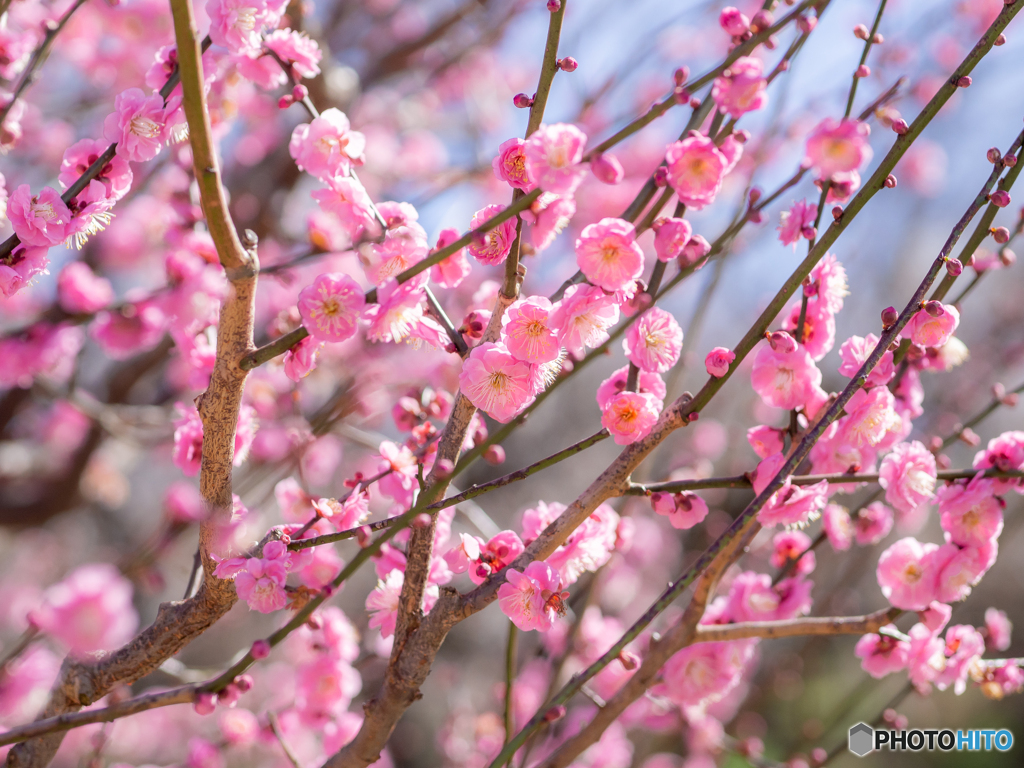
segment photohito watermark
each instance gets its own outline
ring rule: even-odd
[[[949,729],[876,729],[862,722],[850,727],[848,735],[848,747],[850,752],[861,757],[878,750],[907,751],[937,750],[946,751],[1007,751],[1012,747],[1014,740],[1013,734],[1007,729],[978,729],[953,731]]]

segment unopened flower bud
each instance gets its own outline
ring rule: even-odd
[[[553,13],[558,11],[561,7],[561,0],[547,0],[547,9]]]
[[[690,72],[688,67],[685,65],[676,69],[673,76],[675,85],[677,86],[681,86],[685,84],[689,78]]]
[[[699,109],[701,105],[701,100],[696,97],[692,97],[689,102],[691,109]]]
[[[997,190],[989,195],[989,201],[994,205],[1001,208],[1008,206],[1011,201],[1010,195],[1004,190]]]
[[[997,227],[990,230],[993,238],[997,244],[1004,244],[1008,242],[1010,237],[1009,230],[1005,227]]]
[[[285,95],[280,97],[278,101],[278,108],[283,110],[289,108],[294,102],[294,98],[290,95]]]
[[[834,220],[838,220],[842,217],[843,213],[843,208],[838,205],[833,207],[831,212],[833,216]]]
[[[370,545],[372,536],[371,530],[368,525],[363,525],[357,529],[356,536],[357,543],[361,548],[365,548]]]
[[[754,224],[761,224],[766,220],[766,216],[763,211],[758,210],[754,210],[749,213],[747,217],[748,221]]]
[[[884,36],[880,33],[876,33],[873,37],[873,43],[877,45],[881,45],[884,41]]]
[[[452,461],[448,459],[438,459],[433,466],[432,473],[437,479],[444,479],[450,477],[454,470],[454,465]]]
[[[756,12],[752,18],[750,26],[752,31],[756,34],[765,31],[771,27],[774,21],[773,15],[770,11],[762,9]]]
[[[578,67],[578,62],[572,57],[566,57],[557,61],[557,64],[560,69],[565,72],[574,72]]]
[[[292,94],[293,99],[297,102],[300,102],[309,97],[309,92],[306,86],[302,84],[298,84],[293,87]]]
[[[563,718],[566,713],[566,709],[563,705],[558,705],[550,708],[544,715],[544,721],[550,723],[555,722]]]
[[[1002,399],[1005,394],[1005,387],[1001,382],[997,382],[992,385],[991,390],[992,394],[995,399]]]
[[[196,695],[193,705],[194,711],[199,715],[205,716],[213,713],[216,708],[216,697],[213,693],[205,692],[201,692]]]
[[[664,166],[659,166],[653,175],[654,184],[658,187],[663,187],[667,185],[668,181],[668,169]]]
[[[684,105],[688,104],[691,98],[691,93],[682,86],[676,86],[673,91],[673,98],[678,105]]]
[[[1008,267],[1014,264],[1016,260],[1016,255],[1010,248],[1002,248],[999,253],[999,258],[1004,267]]]
[[[929,440],[928,445],[929,449],[932,453],[936,453],[941,450],[943,443],[942,437],[936,436],[932,436]]]
[[[975,447],[980,444],[981,439],[974,431],[969,428],[964,428],[958,438],[967,445],[971,447]]]
[[[621,164],[615,156],[611,154],[599,154],[592,159],[591,164],[591,169],[595,177],[602,182],[606,184],[613,185],[620,183],[624,177],[624,170]]]
[[[775,35],[770,35],[764,42],[765,49],[774,50],[778,47],[778,37]],[[779,66],[784,70],[788,68],[788,62],[782,61]]]
[[[999,163],[1001,159],[1001,154],[1000,150],[996,147],[991,147],[987,152],[986,156],[989,162],[993,164]]]
[[[732,135],[737,142],[741,144],[746,144],[750,140],[751,136],[750,132],[744,129],[735,130]]]
[[[965,75],[958,79],[956,83],[957,87],[962,88],[966,88],[970,87],[972,83],[972,77]]]
[[[506,455],[504,449],[498,445],[491,445],[486,448],[481,457],[490,464],[495,465],[501,465],[506,459]]]
[[[513,101],[514,106],[518,108],[523,109],[531,107],[533,103],[533,99],[524,93],[519,93],[514,96]]]
[[[897,322],[899,315],[897,311],[894,307],[891,306],[884,309],[881,314],[881,318],[883,329],[887,330],[893,326]]]
[[[1006,40],[1005,34],[1000,33],[994,42],[994,46],[1001,46],[1005,44]]]
[[[957,258],[951,258],[946,261],[946,269],[948,274],[952,277],[958,277],[963,272],[963,265]]]
[[[687,420],[692,423],[698,421],[700,414],[697,412],[692,412],[687,415]]]
[[[773,350],[777,351],[784,354],[792,352],[796,350],[797,344],[794,338],[787,331],[774,331],[767,335],[768,341]]]
[[[707,240],[701,235],[695,233],[689,240],[683,248],[682,252],[678,258],[678,261],[681,268],[689,267],[700,262],[710,251],[711,247]]]
[[[242,695],[243,694],[248,692],[253,688],[254,684],[252,676],[248,674],[243,674],[234,678],[233,683]]]
[[[306,624],[310,629],[314,630],[318,630],[322,628],[323,624],[321,617],[315,614],[311,614],[306,620]]]
[[[430,514],[425,512],[419,514],[414,517],[411,523],[412,527],[421,529],[425,529],[429,527],[432,519]]]
[[[906,359],[912,362],[921,360],[926,357],[926,351],[924,347],[916,344],[910,344],[907,350]]]
[[[866,64],[862,64],[856,69],[854,76],[858,78],[867,78],[870,74],[870,68]]]
[[[748,193],[748,197],[749,205],[751,206],[755,205],[762,196],[762,190],[757,187],[752,187]]]
[[[945,313],[945,309],[942,303],[936,300],[931,300],[924,302],[923,308],[927,314],[933,317],[940,317]]]
[[[899,135],[903,135],[907,133],[909,129],[909,125],[907,123],[902,117],[898,119],[893,121],[892,126],[893,131]]]
[[[869,31],[866,25],[862,24],[859,24],[854,27],[853,32],[855,36],[859,39],[866,41],[869,35]]]
[[[889,173],[884,181],[884,187],[891,189],[897,187],[897,179],[894,174]]]
[[[816,27],[818,20],[815,16],[805,16],[803,15],[798,17],[797,22],[797,26],[800,32],[804,34],[810,34]]]
[[[234,684],[230,684],[217,693],[217,703],[224,706],[233,707],[237,702],[240,697],[241,693]]]
[[[1019,397],[1018,393],[1010,393],[1001,398],[1001,402],[1004,406],[1014,408],[1012,407],[1016,407],[1019,401]]]
[[[271,649],[269,642],[264,639],[260,639],[253,642],[250,652],[252,656],[255,660],[261,660],[266,658],[269,656]]]
[[[1011,154],[1003,158],[1003,162],[1006,167],[1014,167],[1017,163],[1017,156]]]
[[[618,659],[626,670],[629,671],[635,670],[639,665],[639,657],[635,654],[626,650],[624,650],[619,653]]]

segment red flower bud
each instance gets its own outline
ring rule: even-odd
[[[899,315],[896,309],[890,306],[883,310],[881,314],[883,329],[889,329],[897,322]]]

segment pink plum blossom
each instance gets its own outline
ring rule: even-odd
[[[934,456],[918,440],[908,443],[897,443],[881,463],[879,484],[886,490],[886,500],[899,511],[908,515],[934,497],[937,469]]]
[[[467,572],[474,584],[482,584],[492,575],[503,569],[517,558],[525,548],[520,538],[514,531],[506,530],[500,532],[485,543],[465,534],[461,535],[462,543],[444,556],[453,573]]]
[[[880,679],[893,672],[897,672],[907,667],[910,650],[910,642],[898,639],[889,635],[865,634],[857,643],[854,652],[856,656],[862,660],[862,668],[874,678]],[[892,625],[888,626],[893,629]]]
[[[559,329],[559,343],[577,357],[582,357],[587,347],[593,348],[602,345],[608,338],[607,329],[619,320],[619,309],[614,297],[607,294],[599,287],[582,284],[577,284],[568,288],[550,317],[550,322]]]
[[[784,568],[791,562],[795,562],[794,574],[798,576],[804,576],[810,574],[816,567],[816,557],[811,548],[812,541],[808,535],[802,531],[796,530],[778,532],[772,539],[773,550],[770,559],[771,565],[778,570]]]
[[[299,168],[322,180],[348,175],[352,165],[362,165],[366,139],[362,133],[352,130],[347,115],[336,108],[328,108],[310,123],[298,125],[293,131],[289,144],[289,152]],[[255,2],[258,0],[234,0],[238,2]]]
[[[578,266],[591,283],[609,292],[627,290],[642,273],[644,264],[643,251],[636,242],[635,228],[630,222],[614,218],[606,218],[584,228],[575,245]]]
[[[732,620],[737,622],[778,620],[791,618],[808,612],[811,606],[810,595],[812,583],[803,579],[786,579],[773,586],[772,577],[767,574],[745,571],[736,576],[730,587],[725,610],[726,615]]]
[[[373,204],[364,187],[354,179],[342,176],[332,176],[327,179],[328,188],[314,190],[311,194],[323,210],[335,216],[353,241],[361,237],[366,230],[374,226],[374,219],[372,211]]]
[[[949,341],[959,324],[959,312],[954,305],[943,305],[936,302],[930,303],[928,309],[923,308],[913,315],[904,330],[904,335],[910,338],[913,343],[925,347],[941,347]],[[935,315],[929,311],[934,306]]]
[[[533,401],[532,366],[515,358],[503,343],[486,343],[473,348],[463,365],[459,378],[460,390],[475,406],[499,422],[506,423],[519,413]]]
[[[284,608],[288,602],[284,587],[290,563],[287,547],[283,542],[276,540],[266,543],[262,558],[244,558],[240,568],[237,564],[238,558],[221,561],[214,573],[223,579],[233,576],[239,599],[245,601],[250,609],[263,613],[270,613]]]
[[[22,184],[10,196],[7,206],[7,214],[15,233],[26,246],[48,247],[62,243],[67,237],[72,215],[70,210],[57,191],[47,186],[36,195],[32,195],[30,185]]]
[[[168,322],[167,316],[157,304],[150,302],[134,305],[130,304],[108,311],[99,312],[90,327],[90,334],[109,357],[118,360],[126,359],[140,352],[155,347],[164,336]]]
[[[404,580],[404,572],[396,569],[389,572],[384,580],[379,580],[376,588],[367,596],[365,604],[366,610],[371,614],[369,622],[369,628],[379,628],[382,636],[386,638],[394,634],[396,625],[399,600]],[[425,613],[429,612],[439,597],[439,589],[437,585],[430,584],[424,589],[423,608]]]
[[[34,277],[40,274],[47,274],[49,246],[31,246],[19,245],[12,253],[6,263],[0,261],[0,292],[3,296],[8,298],[14,295],[31,282]]]
[[[481,241],[474,240],[467,247],[468,252],[479,262],[486,265],[496,265],[502,263],[508,256],[516,236],[516,217],[510,217],[483,235]],[[506,208],[498,204],[492,204],[475,213],[470,223],[470,229],[475,230],[502,212]]]
[[[627,445],[643,438],[650,432],[657,420],[663,403],[652,395],[632,392],[622,392],[609,399],[602,410],[601,423],[611,434],[616,444]]]
[[[281,60],[290,65],[294,73],[300,78],[312,78],[320,74],[319,62],[322,58],[322,53],[317,42],[304,33],[291,29],[278,29],[264,36],[263,45],[274,52]],[[256,0],[246,0],[252,2]]]
[[[400,284],[393,278],[386,279],[379,287],[377,292],[378,304],[367,305],[363,312],[363,319],[368,322],[367,337],[370,341],[398,343],[408,338],[416,326],[424,320],[423,303],[425,299],[423,288],[426,281],[426,274],[421,274]]]
[[[538,630],[546,633],[553,627],[556,619],[565,613],[564,601],[568,596],[568,592],[562,592],[562,586],[557,573],[546,562],[534,561],[529,564],[523,572],[513,569],[506,569],[506,582],[500,585],[498,591],[498,600],[501,611],[522,631]]]
[[[940,524],[952,543],[963,547],[984,545],[999,537],[1003,527],[1002,503],[995,495],[994,482],[979,476],[966,483],[954,483],[940,487],[936,495],[940,516]]]
[[[530,232],[530,242],[537,252],[542,251],[549,247],[554,240],[567,226],[576,212],[576,206],[574,198],[570,195],[556,195],[545,191],[522,215],[523,220],[532,225]]]
[[[527,177],[543,190],[560,195],[572,195],[586,175],[586,168],[581,166],[587,135],[574,125],[560,123],[549,125],[541,125],[525,142],[523,149],[525,156],[525,170]]]
[[[551,319],[554,309],[550,301],[542,296],[532,296],[515,302],[510,306],[502,319],[505,344],[512,356],[519,360],[533,364],[548,363],[558,358],[561,347],[558,340],[558,328],[552,325]]]
[[[745,667],[753,654],[756,641],[742,640],[733,642],[700,643],[686,647],[671,657],[662,670],[663,683],[652,689],[652,693],[665,696],[683,706],[698,706],[718,701],[728,694],[740,684]]]
[[[62,270],[58,278],[58,297],[61,308],[72,314],[80,313],[85,314],[94,312],[112,303],[114,295],[110,282],[106,279],[95,275],[85,262],[69,262]]]
[[[902,423],[894,410],[895,398],[886,387],[876,387],[869,390],[858,389],[845,406],[846,415],[841,422],[840,431],[843,441],[855,448],[877,446],[890,430],[894,429]]]
[[[986,645],[994,651],[1005,651],[1011,646],[1011,639],[1012,624],[1004,611],[991,607],[985,610],[985,625]]]
[[[874,334],[869,334],[865,337],[852,336],[841,345],[839,352],[842,362],[839,368],[839,373],[849,378],[853,378],[858,372],[878,343],[879,337]],[[887,350],[883,355],[880,361],[868,376],[865,384],[868,388],[886,385],[895,375],[894,357],[892,351]]]
[[[966,681],[973,665],[985,651],[984,637],[973,627],[968,625],[954,625],[947,628],[944,647],[945,663],[944,668],[936,677],[934,682],[939,690],[944,690],[952,684],[955,694],[960,695],[966,690]]]
[[[954,544],[943,544],[935,554],[938,570],[937,578],[938,590],[936,597],[940,601],[950,603],[965,599],[995,561],[998,553],[998,541],[994,539],[977,546],[959,547]]]
[[[703,522],[709,511],[707,504],[701,497],[691,492],[685,491],[676,493],[667,493],[657,492],[650,495],[652,507],[657,514],[667,517],[672,527],[682,530],[689,529]]]
[[[766,90],[767,80],[763,76],[763,63],[760,59],[746,56],[735,59],[728,67],[714,82],[711,95],[720,111],[728,114],[735,119],[749,112],[762,109],[767,103],[768,99]]]
[[[800,238],[813,239],[816,235],[814,224],[818,211],[818,205],[802,200],[793,203],[788,211],[783,211],[780,215],[779,238],[783,245],[792,245],[796,250],[796,245]]]
[[[854,519],[854,526],[856,530],[856,542],[862,546],[870,546],[878,543],[892,530],[894,518],[892,509],[881,502],[873,502],[860,510]]]
[[[731,169],[738,157],[731,159],[723,152],[723,147],[716,146],[713,140],[700,134],[693,133],[687,138],[669,145],[665,159],[668,170],[668,180],[682,203],[696,210],[700,210],[713,202],[721,186],[723,178]]]
[[[897,541],[882,553],[877,568],[877,578],[883,594],[893,606],[907,610],[923,610],[937,597],[939,576],[935,554],[939,548],[937,544],[924,544],[910,537]]]
[[[671,314],[654,306],[629,326],[623,343],[624,351],[632,363],[642,370],[651,372],[664,373],[674,366],[680,355],[683,338],[683,331]]]
[[[603,183],[611,185],[620,184],[626,174],[619,160],[615,155],[608,153],[595,155],[590,163],[592,172],[597,179]]]
[[[430,274],[430,279],[439,285],[446,288],[457,288],[471,272],[471,266],[465,254],[465,248],[460,248],[446,258],[431,267]],[[457,229],[447,228],[440,232],[435,247],[435,251],[443,249],[460,239],[461,234]]]
[[[705,365],[707,373],[711,376],[717,378],[721,378],[727,374],[732,363],[735,359],[735,353],[726,348],[720,347],[714,347],[708,354],[705,359]]]
[[[363,252],[367,277],[370,281],[379,286],[389,279],[396,279],[404,271],[423,260],[427,256],[429,249],[425,230],[414,220],[408,220],[403,223],[389,226],[382,243],[369,243]]]
[[[835,174],[856,171],[871,158],[872,151],[868,142],[870,127],[864,122],[847,118],[839,122],[831,118],[824,118],[814,129],[808,137],[804,162],[806,166],[814,169],[822,180],[831,179]]]
[[[782,431],[765,425],[750,428],[747,432],[747,440],[754,451],[760,458],[764,459],[783,450],[783,442]]]
[[[69,648],[72,654],[79,657],[99,651],[113,649],[125,643],[133,636],[138,625],[138,615],[132,604],[132,584],[113,565],[102,563],[81,566],[59,583],[48,588],[44,594],[42,606],[33,616],[33,621],[40,630],[51,635]]]
[[[499,148],[498,154],[492,161],[492,167],[495,177],[507,183],[513,188],[528,191],[536,186],[528,171],[525,150],[526,142],[518,137],[514,137],[502,143]]]
[[[989,441],[985,450],[979,452],[974,456],[973,467],[980,470],[989,469],[995,469],[1001,471],[1014,471],[1024,469],[1024,431],[1007,431]],[[1011,488],[1021,489],[1021,479],[994,479],[996,492],[1002,493]]]
[[[325,346],[324,342],[317,339],[312,336],[308,336],[292,347],[286,352],[283,358],[283,365],[285,373],[291,381],[298,383],[316,368],[319,355]]]
[[[311,285],[304,287],[299,294],[298,306],[303,325],[314,340],[328,342],[340,342],[352,337],[356,333],[359,317],[365,306],[365,298],[362,290],[353,278],[343,273],[326,273],[318,276]]]
[[[653,221],[652,228],[655,233],[654,245],[657,257],[662,262],[668,262],[678,258],[682,254],[685,247],[693,235],[691,223],[682,218],[660,218]]]
[[[850,547],[854,538],[855,528],[848,510],[842,506],[834,503],[826,505],[822,514],[822,527],[834,551],[847,551]]]
[[[811,400],[815,390],[821,387],[822,374],[806,350],[801,347],[789,351],[775,350],[769,345],[763,345],[754,359],[751,379],[754,390],[770,406],[789,410],[801,407]]]
[[[818,264],[812,270],[809,277],[814,288],[817,299],[829,313],[836,314],[842,310],[845,296],[849,295],[847,277],[845,269],[833,254],[826,254]]]
[[[211,22],[209,35],[214,43],[226,48],[232,53],[254,53],[260,50],[262,28],[271,22],[272,16],[269,11],[267,0],[207,0],[206,10]]]
[[[65,152],[62,160],[58,179],[64,189],[68,188],[83,175],[106,151],[108,143],[100,140],[82,139],[69,147]],[[132,186],[133,175],[128,160],[121,155],[115,154],[113,158],[102,168],[94,180],[103,184],[107,197],[113,200],[121,200]]]
[[[115,111],[106,117],[103,126],[103,136],[108,141],[117,143],[117,154],[132,162],[144,162],[152,159],[159,153],[169,137],[169,131],[163,99],[157,94],[147,96],[140,88],[129,88],[118,95],[115,100]]]
[[[609,378],[604,380],[598,388],[596,397],[599,407],[603,409],[609,400],[616,395],[624,391],[627,383],[629,366],[624,366],[613,373]],[[666,386],[658,373],[639,370],[637,391],[641,393],[649,393],[659,400],[664,401],[667,393]]]

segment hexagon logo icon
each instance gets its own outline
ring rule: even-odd
[[[848,750],[859,757],[867,756],[873,749],[873,728],[862,721],[849,729],[848,738]]]

